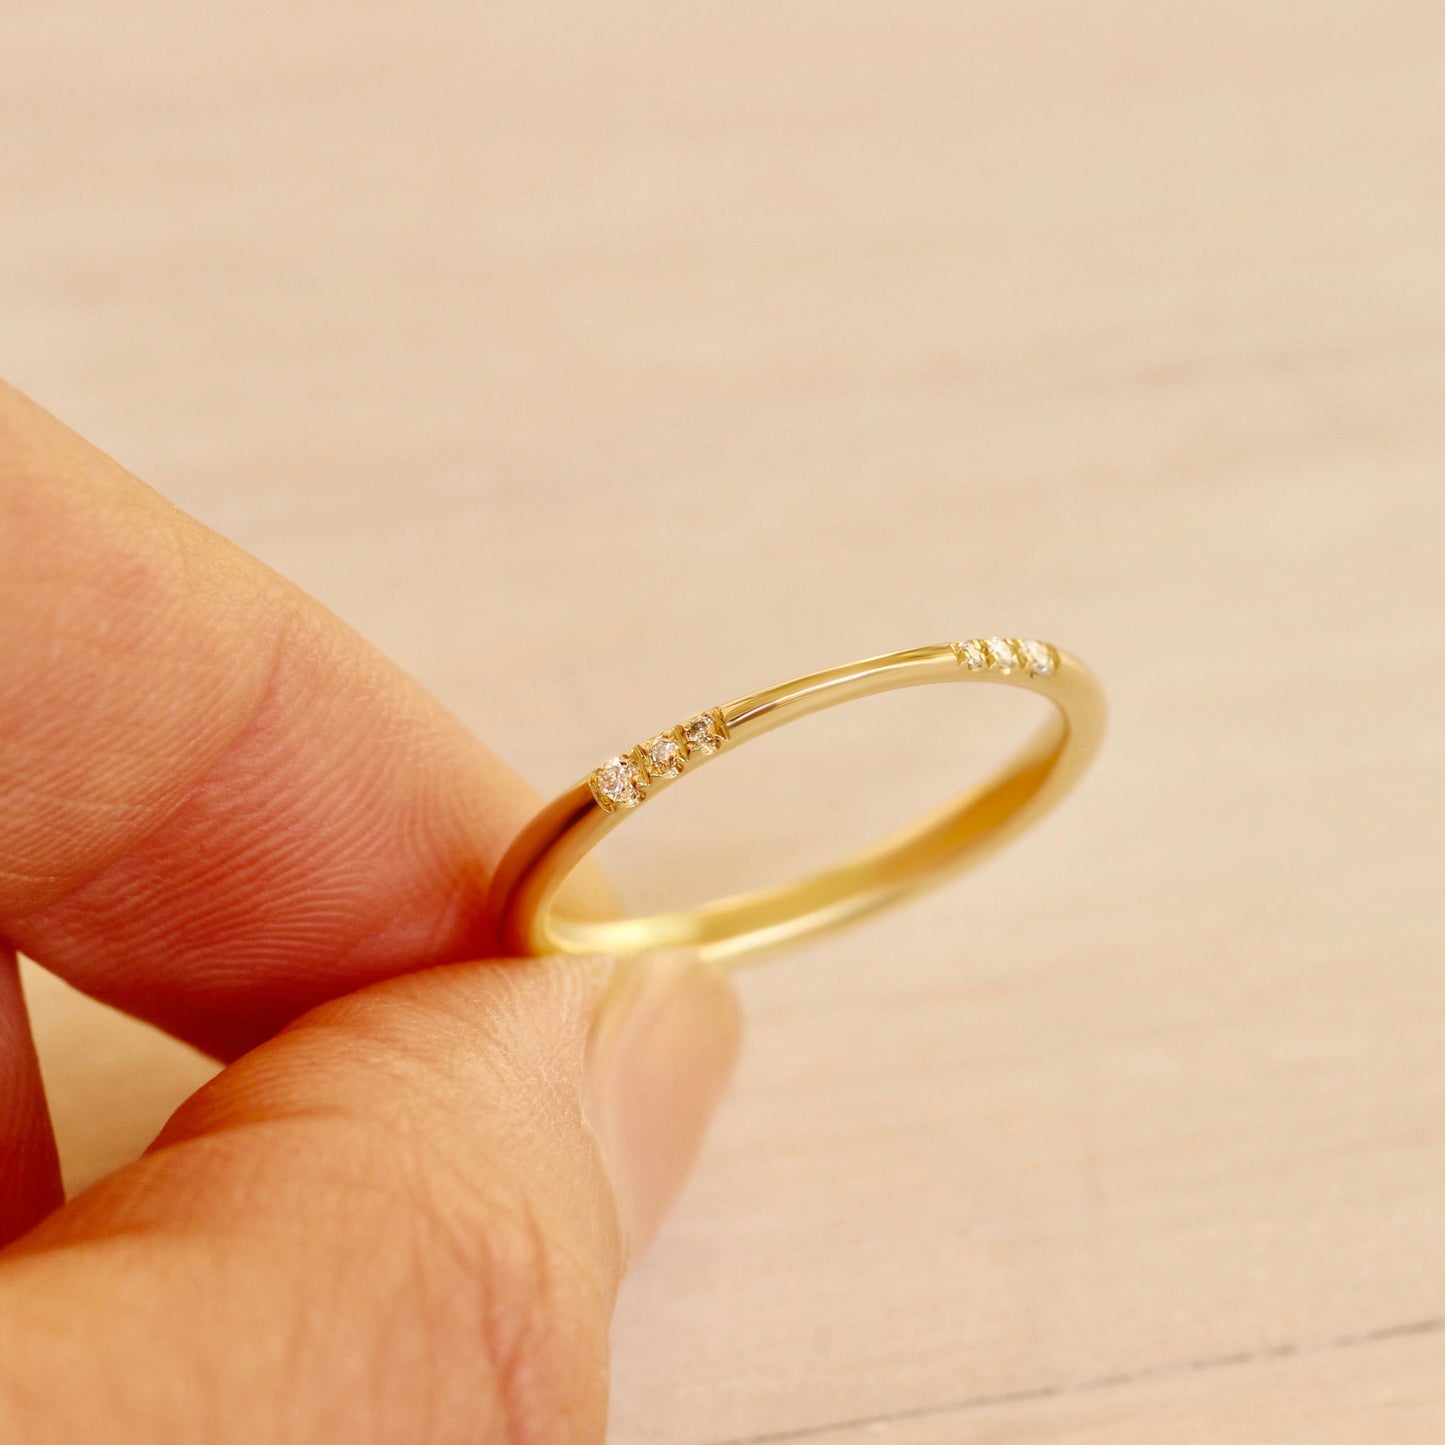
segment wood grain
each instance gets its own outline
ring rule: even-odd
[[[674,716],[821,665],[993,629],[1054,637],[1095,664],[1111,694],[1114,727],[1098,770],[1057,819],[955,888],[745,978],[750,1048],[708,1154],[671,1227],[628,1285],[617,1325],[617,1445],[813,1442],[1436,1442],[1445,1430],[1445,932],[1440,921],[1445,492],[1445,27],[1438,4],[1390,0],[1160,5],[850,0],[718,6],[357,2],[110,6],[11,0],[0,23],[0,304],[9,376],[186,507],[302,582],[408,667],[544,790]],[[1023,719],[914,698],[816,720],[615,841],[616,874],[637,900],[731,883],[899,815],[966,779]],[[72,1184],[126,1158],[208,1066],[28,973]],[[858,801],[853,779],[882,757],[888,786]]]

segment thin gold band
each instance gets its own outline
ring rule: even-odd
[[[542,809],[517,836],[498,866],[490,895],[504,950],[513,955],[596,952],[622,956],[664,946],[696,946],[706,958],[734,963],[889,906],[980,860],[1048,810],[1080,777],[1101,741],[1106,707],[1096,678],[1080,661],[1046,643],[992,637],[906,650],[811,674],[706,711],[608,761]],[[781,885],[673,912],[628,918],[599,917],[560,908],[559,889],[578,863],[636,807],[699,766],[765,732],[846,701],[902,687],[957,681],[1002,684],[1038,693],[1055,705],[1044,725],[1003,768],[976,788],[827,870]]]

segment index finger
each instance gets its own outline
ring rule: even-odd
[[[320,604],[179,510],[17,393],[0,385],[0,935],[83,990],[221,1056],[234,1056],[318,1002],[397,972],[495,952],[484,892],[497,856],[537,801],[527,787],[415,683]]]

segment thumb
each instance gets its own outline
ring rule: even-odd
[[[40,1441],[172,1439],[407,1442],[600,1442],[605,1434],[608,1324],[630,1243],[648,1237],[683,1179],[734,1060],[740,1032],[736,997],[722,977],[696,960],[671,956],[616,965],[596,957],[453,965],[392,980],[324,1005],[229,1067],[180,1109],[147,1156],[87,1191],[0,1256],[0,1438]]]

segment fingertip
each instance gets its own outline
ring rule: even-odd
[[[632,1257],[646,1250],[687,1179],[742,1047],[742,1013],[736,992],[726,975],[691,950],[671,950],[620,961],[593,1025],[584,1092],[585,1107],[607,1162]]]

